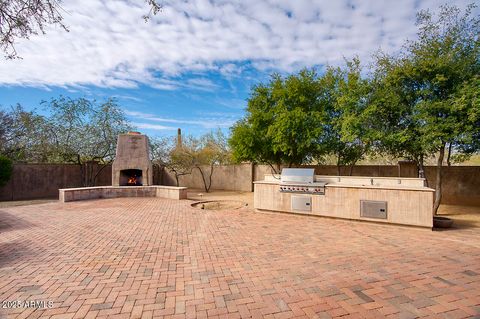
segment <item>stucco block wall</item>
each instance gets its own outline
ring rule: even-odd
[[[239,164],[237,165],[231,165],[215,166],[212,178],[212,184],[211,189],[245,191],[253,191],[253,174],[254,164]],[[184,186],[191,188],[204,189],[202,177],[198,169],[193,169],[192,174],[180,176],[179,180],[180,186]],[[164,171],[163,181],[164,185],[176,186],[175,175],[166,168]],[[205,173],[205,177],[207,180],[211,168],[207,166],[202,168]]]
[[[5,187],[0,188],[0,200],[24,200],[42,198],[58,198],[58,189],[82,187],[81,171],[79,165],[67,164],[15,164],[12,177]],[[444,168],[443,191],[443,204],[456,204],[480,206],[480,166],[453,166]],[[216,167],[212,179],[212,189],[242,191],[253,191],[253,181],[263,180],[265,174],[273,174],[269,165],[238,164]],[[353,170],[353,176],[416,177],[416,167],[408,163],[406,164],[389,166],[385,165],[367,165],[355,166]],[[166,169],[153,166],[153,184],[175,186],[175,179],[173,174]],[[202,179],[198,170],[194,170],[192,174],[180,177],[180,186],[185,186],[191,188],[203,189]],[[106,166],[98,176],[96,186],[106,186],[111,185],[111,166]],[[332,165],[314,166],[316,175],[337,175],[337,167]],[[426,166],[426,175],[429,187],[435,187],[435,166]],[[348,168],[341,168],[341,175],[348,175]],[[210,168],[206,168],[207,173]]]
[[[65,188],[79,187],[83,186],[81,171],[81,166],[72,164],[15,164],[13,168],[12,176],[10,180],[5,186],[0,188],[0,200],[23,200],[45,198],[58,198],[58,189]],[[111,185],[111,167],[107,165],[100,173],[97,178],[96,186]]]
[[[442,204],[460,204],[474,206],[480,206],[480,166],[452,166],[450,167],[443,167],[442,189],[443,187],[442,196]],[[430,187],[435,188],[436,178],[436,167],[429,166],[425,169],[428,185]]]
[[[454,166],[448,167],[443,167],[444,172],[443,189],[443,204],[454,204],[480,206],[480,166]],[[253,181],[259,181],[264,179],[265,174],[272,174],[273,172],[269,165],[263,165],[242,164],[238,165],[229,165],[216,167],[212,179],[212,189],[224,190],[247,191],[251,191]],[[417,169],[415,165],[409,162],[405,162],[400,165],[361,165],[353,167],[352,176],[395,177],[417,177]],[[180,177],[180,186],[185,186],[191,188],[203,189],[203,185],[201,177],[198,170],[194,170],[192,174]],[[321,165],[319,166],[304,166],[315,168],[315,175],[337,175],[337,167],[333,165]],[[434,188],[435,184],[435,173],[436,167],[428,165],[425,169],[428,185]],[[168,169],[164,169],[163,180],[163,184],[168,185],[175,185],[175,179],[173,173],[169,172]],[[341,167],[340,171],[342,176],[349,175],[349,167]]]

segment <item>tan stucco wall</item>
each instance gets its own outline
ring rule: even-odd
[[[0,200],[17,200],[41,198],[58,198],[58,189],[63,188],[82,187],[80,166],[68,164],[15,164],[12,177],[5,187],[0,188]],[[447,204],[474,205],[480,207],[480,166],[453,166],[444,168],[443,198],[442,203]],[[216,167],[212,179],[212,189],[224,190],[253,191],[253,181],[263,180],[265,174],[273,173],[268,165],[239,164]],[[399,167],[395,165],[390,166],[380,165],[363,165],[354,167],[353,176],[399,176]],[[174,175],[166,169],[154,167],[153,184],[175,185]],[[194,170],[193,174],[181,177],[180,186],[203,189],[203,184],[198,170]],[[111,185],[111,167],[106,167],[101,173],[97,180],[97,186]],[[336,166],[315,166],[315,174],[320,175],[337,175]],[[435,167],[427,166],[426,171],[429,187],[435,187]],[[401,168],[401,177],[416,177],[415,169],[408,165]],[[347,169],[342,169],[342,175],[346,175]]]
[[[13,168],[12,176],[10,180],[5,186],[0,188],[0,200],[22,200],[44,198],[58,198],[58,189],[63,188],[79,187],[83,186],[81,174],[81,169],[79,165],[69,164],[15,164]],[[111,185],[111,167],[109,166],[103,169],[97,178],[96,186]]]
[[[471,205],[480,206],[480,166],[454,166],[450,167],[444,166],[443,198],[442,203],[447,204]],[[229,165],[216,167],[212,179],[212,189],[225,190],[251,191],[253,181],[259,181],[264,179],[265,174],[273,174],[270,166],[262,165],[240,164],[242,165]],[[352,176],[395,177],[417,177],[416,166],[409,163],[403,163],[400,167],[397,165],[360,165],[353,168]],[[180,186],[202,189],[203,184],[198,170],[194,170],[193,174],[180,177]],[[321,166],[308,166],[315,168],[315,174],[320,175],[337,175],[337,167],[333,165],[325,165]],[[429,166],[425,168],[429,187],[434,187],[435,183],[435,167]],[[175,185],[175,179],[172,173],[165,169],[162,182],[166,185]],[[341,167],[341,175],[348,175],[349,171],[349,167]]]
[[[212,177],[212,185],[211,189],[226,190],[249,191],[253,191],[253,164],[241,164],[237,165],[231,165],[215,166]],[[201,175],[198,169],[194,169],[190,175],[179,176],[180,186],[186,186],[190,188],[204,189],[204,184]],[[163,179],[164,184],[174,186],[176,183],[174,174],[165,169]],[[206,166],[202,168],[205,173],[205,178],[207,178],[210,171],[210,167]]]
[[[443,167],[442,189],[443,187],[442,196],[442,204],[458,204],[474,206],[480,206],[480,166],[452,166],[450,167]],[[435,188],[436,174],[436,167],[429,166],[425,169],[428,185],[430,187]]]

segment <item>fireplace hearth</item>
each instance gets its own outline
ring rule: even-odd
[[[147,186],[153,184],[152,177],[152,164],[149,157],[148,140],[147,136],[136,132],[130,132],[126,134],[119,134],[117,142],[116,157],[112,166],[112,186]]]

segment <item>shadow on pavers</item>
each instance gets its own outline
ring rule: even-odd
[[[8,267],[13,264],[17,264],[21,261],[31,258],[38,253],[31,248],[31,244],[22,240],[18,240],[12,242],[4,243],[0,243],[0,269],[3,268]]]
[[[0,234],[5,232],[8,231],[16,230],[28,228],[35,226],[34,224],[9,213],[0,210]]]

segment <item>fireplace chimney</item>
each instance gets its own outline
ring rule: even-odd
[[[112,166],[112,186],[144,186],[153,184],[153,170],[149,155],[148,141],[148,137],[138,132],[129,132],[126,134],[120,134],[117,140],[116,157]]]

